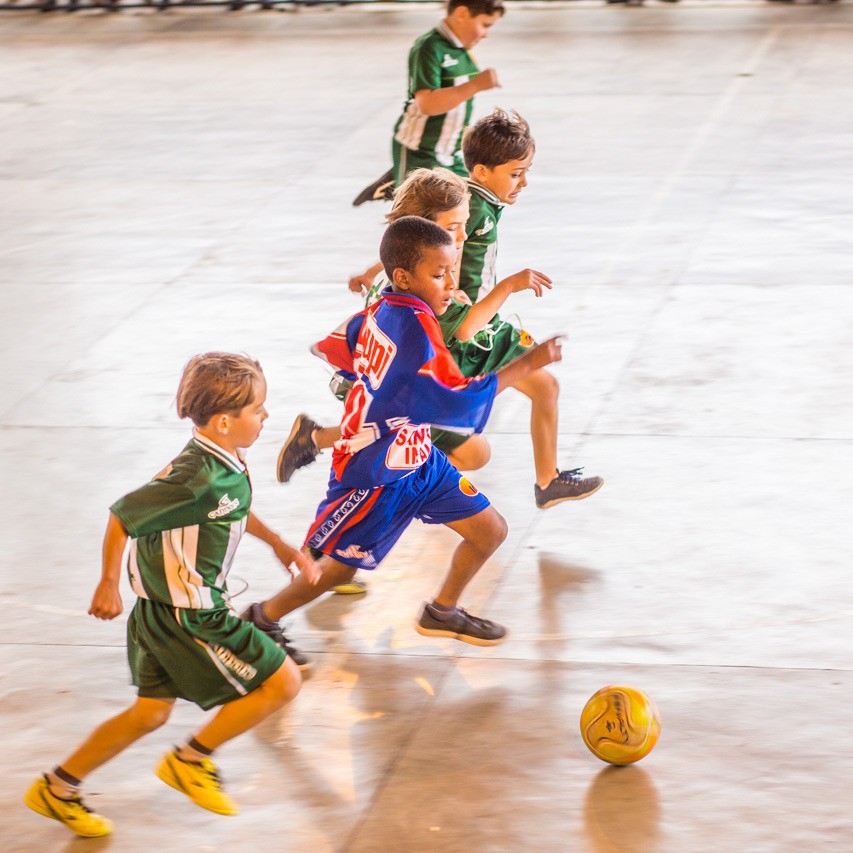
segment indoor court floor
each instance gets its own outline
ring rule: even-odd
[[[281,487],[273,477],[277,451],[298,411],[334,423],[341,410],[327,388],[329,373],[307,348],[361,306],[344,282],[375,259],[384,207],[350,207],[354,194],[389,165],[390,130],[403,100],[407,48],[440,17],[439,6],[228,13],[217,10],[0,16],[0,460],[4,508],[0,516],[0,741],[3,756],[0,849],[7,851],[514,851],[853,851],[853,604],[850,597],[853,405],[849,366],[853,342],[853,6],[697,2],[636,8],[594,4],[514,6],[476,53],[481,67],[497,67],[503,88],[477,97],[478,117],[498,105],[519,110],[531,123],[538,149],[528,188],[501,221],[500,275],[531,266],[554,277],[555,289],[540,301],[521,293],[507,306],[537,337],[566,333],[561,381],[560,460],[606,478],[599,494],[545,511],[535,509],[527,400],[511,391],[499,399],[487,431],[493,461],[470,477],[506,517],[511,533],[462,600],[471,610],[508,625],[508,642],[488,649],[418,636],[412,625],[423,600],[435,593],[456,540],[450,530],[414,524],[359,597],[325,597],[287,623],[290,635],[318,660],[295,703],[217,754],[228,788],[243,810],[229,819],[200,810],[153,776],[159,755],[193,729],[203,712],[182,704],[167,725],[88,779],[89,802],[117,823],[112,837],[86,842],[24,808],[21,797],[36,775],[60,761],[94,725],[131,702],[122,616],[107,624],[85,615],[98,576],[107,506],[157,472],[182,448],[190,429],[173,412],[177,381],[188,356],[210,349],[245,351],[260,359],[268,377],[270,419],[249,456],[257,514],[299,544],[326,486],[328,454]],[[632,768],[608,768],[583,747],[577,721],[587,697],[610,682],[636,685],[657,700],[663,731],[655,751]],[[265,545],[246,538],[230,580],[238,608],[274,591],[285,577]]]

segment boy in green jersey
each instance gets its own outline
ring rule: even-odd
[[[395,187],[415,168],[443,166],[461,175],[466,176],[461,150],[462,134],[470,122],[474,95],[499,86],[497,75],[493,68],[480,71],[469,51],[488,34],[490,29],[505,13],[502,0],[449,0],[445,18],[434,28],[417,39],[409,52],[407,100],[394,128],[392,143],[393,168],[360,193],[352,203],[357,206],[367,201],[391,198]]]
[[[511,294],[530,289],[539,297],[553,285],[549,276],[528,268],[495,284],[498,226],[504,207],[515,203],[525,186],[535,152],[535,144],[528,124],[520,115],[498,109],[468,128],[463,140],[463,154],[469,174],[470,203],[459,269],[458,289],[465,296],[455,300],[439,320],[444,340],[464,376],[474,376],[498,369],[519,356],[533,343],[533,338],[526,332],[501,319],[497,313]],[[604,485],[601,477],[584,475],[582,468],[560,470],[557,466],[558,410],[559,385],[555,377],[546,370],[538,370],[513,386],[531,400],[530,429],[533,447],[535,473],[534,496],[537,506],[544,509],[566,500],[584,499]]]
[[[255,443],[266,418],[266,383],[259,364],[245,356],[214,352],[194,357],[184,370],[177,396],[178,414],[194,422],[193,439],[155,479],[112,504],[104,541],[102,575],[88,612],[101,620],[113,619],[123,611],[118,582],[127,539],[131,538],[127,566],[133,590],[138,597],[127,623],[129,665],[139,696],[129,708],[98,726],[66,760],[34,782],[25,797],[25,804],[38,813],[67,825],[77,836],[96,837],[112,832],[112,822],[87,808],[79,795],[82,778],[167,721],[177,698],[188,699],[206,710],[221,705],[219,711],[191,737],[162,758],[156,776],[203,807],[220,814],[236,814],[237,806],[222,790],[212,751],[246,731],[296,696],[302,683],[299,669],[276,642],[229,609],[226,578],[244,530],[265,541],[291,574],[293,563],[311,584],[319,579],[319,569],[311,559],[285,543],[250,511],[251,485],[241,451]]]

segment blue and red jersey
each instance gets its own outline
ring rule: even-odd
[[[486,425],[498,387],[495,374],[464,378],[443,341],[437,319],[427,304],[411,294],[395,293],[389,287],[378,302],[355,315],[324,340],[314,345],[311,350],[337,369],[355,375],[354,387],[347,398],[341,426],[342,437],[334,446],[332,468],[338,483],[349,488],[373,487],[393,482],[410,474],[426,461],[431,451],[430,426],[465,433],[480,432]]]

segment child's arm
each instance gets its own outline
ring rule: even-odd
[[[498,394],[525,378],[532,372],[549,364],[561,361],[561,339],[558,335],[532,348],[524,354],[496,372]]]
[[[377,275],[383,270],[382,262],[378,262],[367,269],[364,273],[350,277],[348,285],[350,291],[364,295],[369,291]]]
[[[433,116],[446,114],[478,93],[500,86],[496,71],[492,69],[485,69],[464,84],[437,89],[421,89],[415,92],[414,99],[418,109],[423,115]]]
[[[525,269],[501,281],[481,300],[473,305],[453,334],[457,340],[466,341],[472,338],[489,323],[510,295],[528,289],[533,290],[538,298],[542,296],[544,288],[551,289],[552,280],[542,273],[531,269]]]
[[[298,569],[310,584],[314,584],[320,579],[320,569],[311,558],[284,542],[281,537],[265,525],[251,510],[247,520],[247,532],[270,545],[277,557],[293,578],[294,574],[291,565],[295,563]]]
[[[121,563],[128,535],[118,518],[111,511],[104,538],[102,553],[102,575],[93,597],[88,613],[100,619],[110,620],[122,613],[123,605],[119,590],[119,583],[121,571]]]

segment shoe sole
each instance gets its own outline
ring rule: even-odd
[[[350,583],[351,584],[342,584],[332,588],[332,592],[337,595],[343,595],[347,596],[365,594],[367,593],[367,585]]]
[[[156,769],[155,773],[159,779],[171,787],[183,794],[195,804],[201,808],[225,816],[230,816],[238,813],[236,808],[231,811],[225,811],[202,804],[192,797],[183,786],[180,781],[171,770],[168,765],[164,762]]]
[[[88,833],[82,832],[75,829],[52,811],[47,803],[42,799],[34,799],[28,791],[23,800],[26,806],[38,814],[63,824],[78,837],[85,838],[93,838],[106,836],[114,830],[112,825],[100,832]]]
[[[286,452],[295,438],[301,426],[303,419],[307,416],[304,414],[300,414],[295,421],[290,433],[287,439],[283,445],[277,458],[276,477],[278,482],[283,484],[288,482],[292,474],[287,479],[282,479],[281,468],[283,459]]]
[[[444,629],[433,629],[425,628],[416,622],[415,629],[421,636],[438,637],[444,637],[461,641],[468,644],[484,647],[497,645],[501,643],[506,639],[506,635],[497,639],[488,639],[475,637]]]
[[[549,501],[544,504],[537,504],[537,508],[542,509],[546,509],[563,502],[568,501],[582,500],[587,498],[596,493],[604,485],[603,480],[597,487],[581,495],[563,497]]]

